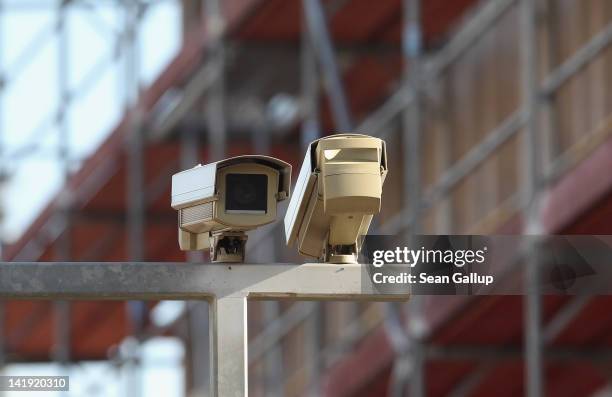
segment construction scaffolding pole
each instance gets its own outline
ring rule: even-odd
[[[225,21],[222,12],[220,0],[206,0],[204,4],[207,32],[210,38],[207,50],[207,58],[206,62],[212,66],[212,73],[215,79],[208,89],[206,96],[206,120],[211,151],[210,152],[210,161],[217,161],[224,158],[227,150],[225,103],[225,49],[223,37],[225,26]]]
[[[68,109],[70,101],[69,72],[69,57],[67,21],[69,2],[63,1],[57,5],[56,33],[58,42],[58,79],[59,105],[56,120],[58,131],[58,160],[62,171],[64,188],[60,195],[57,219],[58,227],[61,231],[55,244],[55,260],[66,261],[71,260],[71,214],[72,199],[69,181],[70,177],[70,131],[68,117]],[[63,371],[69,371],[71,332],[71,309],[69,301],[59,300],[54,303],[53,310],[54,314],[54,343],[52,357],[63,367]]]
[[[188,306],[188,312],[186,317],[187,329],[187,361],[188,359],[186,390],[189,395],[196,396],[206,396],[210,388],[210,368],[209,361],[210,351],[209,340],[207,332],[209,325],[208,303],[203,301],[197,301]],[[182,127],[181,135],[181,169],[191,168],[198,164],[200,158],[199,149],[200,145],[199,132],[196,127],[186,122]],[[203,251],[189,251],[186,253],[187,263],[204,263],[204,255]]]
[[[312,47],[315,51],[319,61],[327,93],[329,97],[331,110],[334,120],[337,129],[343,132],[351,132],[353,125],[352,120],[342,81],[341,74],[336,60],[335,53],[324,10],[319,0],[303,0],[303,7],[306,20],[306,28],[311,40]]]
[[[209,67],[208,71],[214,78],[205,92],[205,106],[204,111],[209,144],[208,162],[221,160],[226,156],[227,148],[227,138],[225,84],[225,70],[226,64],[225,43],[223,37],[225,30],[225,18],[222,11],[222,4],[220,0],[204,0],[203,7],[205,25],[210,39],[206,48],[206,66]],[[215,324],[218,308],[212,306],[210,302],[197,302],[191,306],[190,342],[192,347],[197,354],[192,354],[191,359],[195,390],[193,390],[193,396],[204,396],[208,393],[215,396],[219,386],[215,381],[218,369],[209,361],[209,357],[216,355],[214,343],[218,336],[213,332],[208,331],[211,324]],[[200,256],[198,260],[203,261],[204,257]],[[202,357],[200,353],[209,353]]]
[[[311,35],[305,10],[306,8],[305,0],[302,0],[302,7],[303,11],[302,20],[300,62],[302,106],[301,141],[302,150],[305,151],[311,142],[321,137],[319,114],[320,87],[316,56],[313,40]],[[307,365],[311,370],[308,389],[306,391],[306,396],[321,396],[321,369],[324,365],[321,354],[323,338],[323,302],[312,302],[312,309],[306,319],[305,328],[307,342],[310,347],[307,351]]]
[[[127,173],[125,193],[128,206],[127,210],[128,258],[133,261],[139,262],[145,259],[144,241],[145,235],[145,214],[146,210],[145,189],[143,109],[140,104],[140,56],[139,27],[144,5],[138,0],[130,0],[123,5],[125,15],[123,41],[125,52],[125,107],[128,117],[127,154],[126,152]],[[138,300],[132,300],[127,303],[127,320],[131,327],[131,332],[134,337],[133,343],[129,343],[127,362],[128,379],[127,384],[128,395],[138,397],[142,394],[140,359],[140,339],[142,338],[147,310],[146,304]]]
[[[404,177],[405,185],[404,204],[413,222],[408,237],[414,244],[417,235],[421,234],[421,170],[422,152],[421,148],[422,122],[422,63],[423,39],[420,0],[404,0],[404,21],[403,42],[404,64],[404,83],[413,95],[413,100],[403,113],[402,139],[406,156],[404,162]],[[412,364],[410,368],[409,391],[410,397],[423,397],[426,393],[426,383],[424,345],[422,332],[423,313],[422,315],[423,296],[415,295],[408,305],[408,331],[409,348]],[[403,386],[396,391],[398,396],[403,396],[405,391]]]
[[[282,343],[279,342],[265,351],[263,362],[264,371],[263,382],[265,396],[280,397],[284,395],[283,382],[283,377],[284,369]],[[273,227],[269,231],[260,230],[259,233],[266,233],[266,236],[260,239],[256,246],[259,255],[258,262],[274,261],[277,257],[277,248],[281,241],[279,234],[283,228]],[[271,135],[270,126],[266,117],[260,125],[253,129],[251,137],[256,154],[271,155]],[[261,306],[263,317],[263,324],[266,326],[272,323],[281,316],[281,307],[279,301],[262,301]]]
[[[539,159],[541,153],[537,128],[539,103],[538,98],[539,89],[537,47],[537,6],[535,0],[521,0],[520,7],[520,23],[522,35],[521,41],[522,57],[522,86],[524,98],[524,150],[525,158],[524,181],[524,234],[536,236],[541,234],[539,195],[540,184]],[[542,298],[539,290],[540,264],[535,242],[530,242],[531,246],[525,262],[526,268],[525,272],[527,291],[524,299],[525,353],[526,364],[525,369],[526,395],[530,397],[540,397],[543,392],[542,345]]]
[[[4,131],[4,102],[5,80],[5,71],[3,45],[4,35],[4,0],[0,0],[0,194],[3,196],[5,189],[5,181],[7,169],[7,164]],[[6,308],[5,302],[0,301],[0,374],[3,374],[6,361],[6,334],[5,330]],[[0,260],[4,260],[5,226],[5,209],[3,205],[0,208]],[[5,392],[0,392],[0,396],[4,396]]]

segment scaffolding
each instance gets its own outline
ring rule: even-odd
[[[494,154],[514,139],[523,139],[519,155],[524,160],[518,189],[489,213],[476,231],[494,232],[520,212],[523,223],[513,231],[538,235],[557,231],[542,219],[545,211],[542,196],[570,170],[587,157],[609,134],[605,128],[579,141],[565,151],[558,150],[554,101],[559,91],[611,45],[612,27],[610,21],[566,59],[555,59],[550,49],[544,74],[541,38],[552,42],[557,34],[554,23],[555,5],[553,1],[519,0],[492,0],[480,2],[440,48],[432,50],[426,46],[421,0],[403,0],[400,56],[403,62],[398,87],[376,110],[361,118],[352,113],[339,53],[361,51],[335,42],[329,19],[343,7],[342,2],[303,0],[299,55],[298,117],[301,146],[321,136],[331,124],[338,131],[355,131],[399,141],[404,154],[401,166],[401,207],[395,214],[387,214],[377,227],[377,232],[410,236],[426,232],[450,233],[458,231],[453,220],[457,215],[449,197],[470,176],[478,172]],[[261,303],[260,314],[265,325],[250,341],[249,353],[252,370],[258,372],[253,394],[284,395],[288,390],[319,395],[324,394],[325,369],[338,362],[363,338],[383,324],[394,350],[394,361],[388,391],[393,395],[423,396],[427,394],[427,360],[433,357],[462,357],[480,362],[449,394],[456,396],[471,395],[488,374],[487,355],[525,357],[525,394],[538,397],[544,393],[544,362],[569,353],[549,348],[550,343],[585,308],[590,299],[575,297],[544,324],[542,298],[538,291],[538,258],[524,266],[527,285],[532,286],[524,301],[524,352],[513,349],[485,352],[474,345],[462,350],[431,345],[425,312],[426,297],[416,297],[407,305],[365,306],[349,303],[333,307],[346,316],[341,337],[326,342],[325,317],[331,305],[315,302],[297,302],[286,308],[271,302]],[[145,178],[146,146],[169,141],[179,130],[182,168],[225,157],[233,149],[228,144],[234,116],[228,115],[233,87],[227,79],[236,52],[247,50],[248,44],[232,44],[229,30],[251,11],[257,12],[258,1],[246,2],[237,11],[217,0],[204,1],[182,1],[185,10],[198,10],[186,24],[195,25],[197,41],[183,52],[181,75],[154,94],[139,87],[137,27],[148,2],[130,1],[116,3],[125,9],[125,31],[116,37],[118,50],[125,53],[126,113],[127,167],[126,190],[129,261],[146,260],[145,227],[149,222],[146,210],[162,194],[169,177],[178,164],[173,164],[154,181]],[[444,97],[448,71],[508,14],[514,12],[520,28],[520,103],[453,162],[447,114],[454,111]],[[69,232],[76,210],[74,195],[69,192],[56,202],[44,232],[34,238],[11,259],[22,260],[37,259],[47,243],[57,245],[57,261],[71,260]],[[193,351],[187,371],[192,371],[190,388],[196,393],[205,393],[207,376],[195,376],[210,370],[201,353],[208,351],[206,304],[196,303],[177,321],[190,321],[188,343]],[[424,181],[424,143],[430,117],[443,124],[449,141],[444,146],[442,170],[431,184]],[[58,80],[61,101],[58,112],[48,119],[57,124],[61,138],[57,156],[65,161],[66,187],[70,187],[70,156],[67,143],[66,107],[79,97],[80,88],[71,93],[66,84],[67,66],[60,61]],[[283,243],[280,227],[253,236],[251,246],[268,247],[252,254],[257,263],[286,255],[279,247]],[[70,361],[69,303],[57,302],[56,357],[59,362]],[[254,126],[252,140],[259,153],[270,153],[274,146],[265,111],[257,107],[262,123]],[[289,374],[285,351],[297,349],[296,337],[308,341],[303,366]],[[65,14],[68,7],[79,7],[88,2],[59,2],[55,32],[65,42]],[[136,300],[130,306],[129,315],[135,325],[147,309]],[[427,212],[437,210],[444,222],[428,227]],[[102,66],[118,58],[112,56],[86,74],[94,79]],[[1,72],[0,101],[8,81],[7,71]],[[321,98],[327,99],[330,122],[322,113]],[[594,359],[609,360],[608,352],[602,350]],[[147,337],[143,325],[131,330]],[[63,60],[68,58],[66,45],[59,50]],[[193,255],[187,261],[201,262],[201,256]],[[589,358],[593,352],[571,352]],[[15,156],[1,151],[6,162]],[[295,48],[280,49],[295,55]],[[78,86],[90,87],[87,80]],[[208,146],[206,155],[199,148]],[[36,50],[37,42],[27,47]]]

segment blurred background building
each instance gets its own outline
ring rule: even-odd
[[[178,251],[175,214],[169,205],[171,175],[178,170],[237,154],[268,153],[289,162],[298,170],[306,143],[334,132],[354,131],[382,137],[387,142],[390,171],[384,189],[383,210],[370,231],[379,233],[482,234],[609,234],[612,230],[612,2],[603,0],[37,0],[1,0],[0,5],[0,147],[3,259],[14,261],[207,261],[204,255]],[[610,297],[541,296],[533,289],[527,296],[421,296],[404,305],[329,302],[255,302],[249,306],[250,395],[255,396],[432,396],[539,395],[566,396],[607,395],[612,369]],[[65,302],[19,301],[0,304],[0,361],[6,374],[71,374],[72,395],[208,395],[208,322],[205,302]],[[304,260],[286,248],[280,221],[250,235],[248,262],[295,262]],[[532,266],[515,266],[529,286],[540,276]]]

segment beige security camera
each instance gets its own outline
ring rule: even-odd
[[[276,219],[277,209],[277,202],[287,199],[290,194],[291,165],[281,160],[272,157],[256,155],[245,155],[231,158],[205,165],[200,165],[172,176],[172,208],[178,210],[179,234],[179,245],[182,250],[202,250],[210,248],[211,261],[216,262],[243,262],[247,237],[244,232],[272,222]]]
[[[288,246],[296,243],[300,254],[334,263],[345,263],[356,262],[360,247],[360,238],[366,234],[373,216],[380,212],[382,187],[387,171],[385,142],[380,139],[360,134],[338,134],[317,140],[309,145],[285,218],[285,231]]]

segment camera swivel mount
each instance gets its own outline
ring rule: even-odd
[[[210,260],[214,263],[222,262],[227,263],[243,263],[245,259],[245,254],[246,244],[248,237],[246,233],[242,231],[222,231],[224,232],[212,233],[209,238],[210,240]]]

